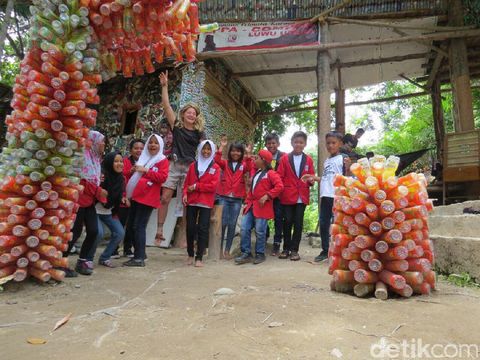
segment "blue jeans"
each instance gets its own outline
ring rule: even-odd
[[[333,206],[334,198],[328,197],[321,197],[320,204],[320,231],[322,248],[322,252],[328,253],[329,247],[330,235],[329,231],[333,216]]]
[[[146,256],[146,230],[149,219],[151,214],[154,208],[137,202],[132,199],[131,204],[129,212],[126,229],[127,234],[125,236],[132,240],[134,248],[134,260],[145,260]]]
[[[111,238],[105,249],[100,256],[99,261],[104,261],[109,260],[124,237],[125,233],[124,229],[119,219],[115,218],[111,215],[106,215],[98,214],[98,237],[97,244],[103,239],[104,233],[102,223],[106,225],[109,229],[111,233]]]
[[[227,229],[227,235],[226,242],[225,251],[229,252],[230,251],[235,234],[236,226],[239,214],[241,209],[242,203],[242,199],[238,198],[222,196],[220,198],[220,203],[223,204],[222,221],[222,243],[221,247],[223,250],[223,241],[225,237],[225,233]]]
[[[242,221],[241,232],[241,252],[244,254],[251,254],[251,232],[253,227],[255,227],[256,238],[256,242],[255,251],[256,255],[265,254],[266,239],[266,235],[267,219],[255,218],[253,214],[253,210],[251,208],[243,217]]]

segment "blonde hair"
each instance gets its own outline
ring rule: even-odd
[[[178,119],[179,117],[179,127],[183,127],[184,125],[184,115],[186,111],[190,108],[193,108],[196,112],[196,120],[194,124],[194,129],[203,132],[204,130],[204,122],[205,124],[204,118],[198,105],[194,103],[190,102],[186,104],[180,109]]]

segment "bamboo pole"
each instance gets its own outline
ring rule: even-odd
[[[309,20],[310,23],[314,23],[318,21],[323,22],[328,15],[348,5],[353,1],[351,0],[344,0],[343,2],[332,7],[326,10]]]
[[[265,54],[277,54],[304,51],[322,51],[334,49],[381,45],[396,44],[408,42],[423,41],[438,41],[448,39],[474,37],[480,36],[480,29],[473,30],[461,30],[435,33],[431,34],[407,36],[381,39],[355,40],[351,41],[317,44],[319,45],[293,46],[281,48],[256,49],[252,50],[238,50],[205,52],[197,54],[197,59],[202,60],[213,58],[223,58],[231,56],[251,56]]]
[[[441,95],[441,88],[439,79],[436,79],[433,83],[431,94],[432,108],[434,126],[436,143],[437,151],[436,157],[438,161],[442,161],[443,157],[443,146],[445,134],[444,116],[443,111]]]
[[[326,20],[329,22],[335,22],[351,24],[366,26],[379,27],[385,27],[395,29],[407,29],[411,30],[432,31],[456,31],[461,30],[474,29],[476,26],[419,26],[404,24],[386,22],[372,21],[351,19],[347,18],[330,17]]]

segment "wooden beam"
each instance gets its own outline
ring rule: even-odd
[[[431,88],[434,82],[436,77],[444,58],[445,58],[444,54],[438,53],[432,65],[432,68],[428,77],[428,79],[426,85],[427,88]]]
[[[432,107],[433,119],[435,135],[437,152],[436,156],[438,161],[442,162],[443,156],[443,147],[445,135],[445,129],[443,109],[442,105],[441,92],[440,82],[437,78],[433,83],[431,95]]]
[[[364,26],[381,27],[385,27],[395,29],[405,29],[427,31],[454,31],[461,30],[474,29],[476,26],[419,26],[404,24],[386,22],[372,21],[360,20],[345,18],[333,17],[329,17],[326,21],[332,22],[336,22],[343,23],[360,25]]]
[[[331,65],[331,69],[357,67],[362,66],[379,64],[383,63],[400,62],[407,60],[426,58],[430,53],[419,53],[375,59],[368,59],[349,62],[337,62]],[[303,73],[316,71],[316,66],[310,66],[308,67],[292,68],[270,69],[232,73],[232,78],[237,79],[247,77],[251,77],[282,74],[297,73]]]
[[[231,56],[251,56],[265,54],[277,54],[304,51],[324,51],[334,49],[381,45],[394,44],[419,41],[438,41],[447,39],[458,38],[476,37],[480,36],[480,28],[473,30],[463,30],[443,32],[422,35],[418,35],[380,39],[357,40],[351,41],[328,43],[323,43],[315,45],[299,46],[293,46],[281,48],[256,49],[252,50],[240,50],[218,51],[205,52],[197,54],[197,58],[201,60],[209,58],[223,58]]]
[[[434,51],[440,53],[446,57],[448,57],[448,53],[439,47],[432,44],[431,43],[430,41],[415,41],[419,44],[427,46]],[[408,36],[408,34],[398,29],[394,29],[393,31],[398,34],[402,36]]]
[[[5,41],[6,38],[8,33],[8,27],[10,23],[11,15],[12,12],[14,8],[14,1],[12,0],[8,0],[5,11],[5,18],[2,25],[0,29],[0,58],[4,57],[3,56]]]
[[[337,88],[335,92],[336,97],[335,100],[335,130],[345,135],[345,90],[342,84],[342,79],[341,68],[337,68]]]
[[[344,0],[343,2],[336,5],[326,10],[309,20],[310,23],[314,23],[318,21],[323,22],[328,15],[348,5],[353,1],[351,0]]]
[[[412,84],[418,87],[427,92],[429,92],[429,89],[415,81],[409,78],[402,73],[403,74],[399,74],[400,77]]]
[[[467,50],[465,39],[459,38],[450,40],[449,54],[449,58],[451,81],[453,92],[453,110],[455,131],[465,131],[474,130],[475,126],[473,114],[473,101],[471,89]],[[458,26],[463,25],[464,12],[463,7],[462,0],[451,0],[449,3],[449,23]]]
[[[345,106],[355,106],[366,105],[376,103],[389,102],[398,100],[402,100],[415,97],[431,95],[431,93],[424,91],[425,92],[420,92],[405,94],[394,96],[369,100],[359,101],[350,102],[345,104]],[[278,109],[268,113],[257,113],[256,116],[261,117],[282,114],[293,113],[297,112],[306,111],[316,110],[318,106],[309,106],[311,107],[297,108]],[[451,92],[452,90],[450,87],[445,89],[441,89],[441,93],[447,92]],[[471,86],[471,89],[480,89],[480,85]]]

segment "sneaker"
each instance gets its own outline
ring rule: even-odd
[[[110,259],[106,260],[99,260],[99,265],[103,265],[103,266],[111,268],[115,268],[116,267]]]
[[[328,254],[326,252],[322,251],[319,255],[314,258],[314,261],[317,262],[321,262],[327,259],[328,258]]]
[[[54,269],[60,270],[64,272],[65,272],[65,276],[66,278],[70,278],[77,277],[78,275],[78,273],[74,270],[69,268],[59,267],[54,267]]]
[[[283,250],[281,254],[278,256],[280,260],[281,259],[288,259],[290,256],[290,252],[287,250]]]
[[[133,258],[134,256],[133,252],[130,250],[128,250],[124,252],[123,256],[129,258]]]
[[[119,253],[117,252],[116,252],[109,258],[114,259],[119,259],[121,257]]]
[[[292,251],[290,255],[290,260],[293,261],[298,261],[300,260],[300,256],[299,256],[298,252],[294,252]]]
[[[76,272],[83,275],[91,275],[93,272],[92,268],[89,267],[88,261],[81,260],[77,260],[77,263],[75,269]]]
[[[280,245],[274,243],[273,246],[272,253],[271,251],[271,256],[278,256],[280,252]]]
[[[123,263],[123,266],[134,267],[145,267],[145,263],[144,260],[137,259],[131,258],[131,259]]]
[[[238,266],[239,265],[252,262],[252,256],[251,254],[243,253],[243,254],[236,258],[235,257],[235,262]]]
[[[253,264],[257,265],[258,264],[263,263],[266,259],[265,255],[263,254],[256,254],[255,258],[253,262]]]

